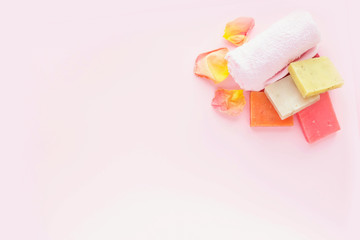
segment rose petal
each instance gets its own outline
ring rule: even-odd
[[[219,111],[227,114],[232,116],[236,116],[240,114],[244,107],[246,102],[243,94],[243,90],[233,90],[219,89],[215,92],[215,96],[212,101],[212,106]]]
[[[229,74],[227,65],[227,61],[225,60],[225,56],[228,52],[228,48],[220,48],[215,50],[208,52],[200,54],[196,59],[194,73],[199,76],[207,78],[215,82],[215,83],[219,83],[223,81],[227,78]]]
[[[254,19],[249,17],[240,17],[228,23],[227,23],[225,28],[225,32],[223,36],[226,39],[232,43],[238,46],[239,46],[246,42],[247,41],[247,37],[246,36],[250,30],[254,27],[255,23]]]

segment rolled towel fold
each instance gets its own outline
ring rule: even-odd
[[[293,60],[301,60],[313,57],[317,52],[317,45],[320,41],[320,32],[309,12],[295,12],[289,15],[270,26],[269,28],[245,44],[228,53],[225,58],[227,59],[229,72],[242,89],[246,90],[259,91],[265,88],[265,86],[274,82],[285,76],[288,72],[287,67]]]

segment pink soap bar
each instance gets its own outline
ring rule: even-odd
[[[320,100],[312,105],[297,113],[298,118],[307,142],[312,143],[330,134],[340,130],[340,127],[335,114],[328,92],[326,92],[320,95]]]

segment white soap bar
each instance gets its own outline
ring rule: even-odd
[[[316,102],[320,100],[320,96],[318,95],[307,98],[303,98],[301,94],[290,75],[282,79],[265,87],[265,93],[268,98],[278,113],[282,120],[287,118]]]

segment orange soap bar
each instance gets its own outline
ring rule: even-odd
[[[275,109],[271,103],[268,99],[264,92],[250,92],[250,127],[263,127],[286,126],[293,126],[293,117],[291,116],[283,120],[281,120],[278,114]]]
[[[330,97],[328,92],[327,92],[320,95],[320,100],[312,105],[297,113],[300,124],[307,142],[312,143],[318,140],[339,130],[341,130],[333,108]]]

